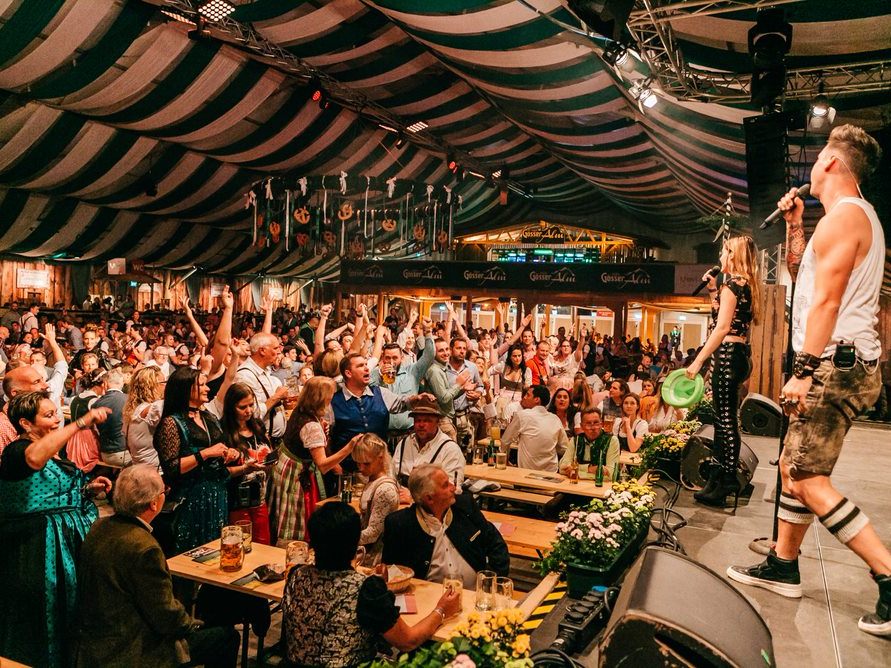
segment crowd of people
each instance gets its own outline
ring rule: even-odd
[[[12,303],[0,320],[0,355],[5,405],[0,415],[0,539],[17,538],[0,559],[19,578],[0,607],[0,654],[38,665],[59,665],[78,651],[96,657],[88,638],[95,635],[95,621],[77,611],[96,602],[76,585],[82,572],[95,577],[97,553],[82,546],[97,516],[92,496],[110,496],[118,513],[130,518],[112,536],[130,534],[148,521],[162,555],[173,556],[219,538],[221,527],[241,519],[251,520],[255,542],[283,545],[292,540],[324,540],[325,530],[312,531],[318,504],[336,491],[338,475],[360,473],[366,481],[356,520],[337,516],[337,521],[357,522],[367,564],[398,562],[412,567],[419,576],[439,579],[448,571],[469,585],[482,567],[506,574],[509,563],[503,541],[461,487],[476,441],[495,426],[503,430],[502,448],[516,446],[519,466],[553,472],[573,465],[604,461],[610,471],[621,449],[638,450],[643,437],[680,416],[660,401],[660,385],[667,372],[693,362],[695,350],[681,351],[674,332],[657,343],[602,335],[583,328],[534,333],[531,313],[509,330],[507,311],[499,308],[494,329],[464,328],[451,304],[441,323],[394,307],[386,314],[373,314],[363,304],[337,315],[330,304],[313,311],[278,308],[265,298],[258,313],[234,313],[234,297],[226,288],[212,312],[194,312],[186,301],[178,313],[111,312],[103,308],[75,315],[34,305],[22,312]],[[192,638],[197,656],[206,653],[205,632],[184,634],[192,619],[167,598],[162,603],[176,622],[162,631],[145,622],[169,641]],[[373,626],[398,647],[422,637],[404,630],[393,637]],[[293,635],[307,644],[302,621]],[[288,646],[295,662],[307,650]],[[398,509],[408,503],[419,509],[406,516]],[[163,504],[149,496],[161,485]],[[126,489],[113,487],[114,478],[128,482]],[[485,540],[469,539],[479,530]]]

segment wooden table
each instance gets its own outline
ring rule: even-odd
[[[192,580],[276,601],[282,600],[285,580],[266,584],[254,581],[245,585],[232,584],[237,580],[249,574],[258,567],[265,564],[285,564],[285,549],[254,543],[252,551],[246,555],[242,568],[235,572],[222,572],[217,559],[201,563],[181,554],[167,560],[171,574]],[[443,585],[414,578],[409,593],[414,594],[418,613],[402,615],[406,622],[411,626],[431,613],[443,592]],[[453,635],[455,626],[474,610],[475,592],[465,589],[462,594],[463,610],[461,614],[449,620],[434,633],[434,640],[446,640]],[[528,616],[554,586],[557,578],[548,576],[517,606],[524,611],[524,616]],[[212,541],[203,546],[216,550],[219,546],[219,541]]]
[[[483,515],[496,526],[507,544],[508,550],[511,555],[535,559],[539,557],[539,552],[546,553],[550,548],[556,536],[555,523],[550,521],[530,518],[483,510]],[[358,511],[359,503],[354,496],[351,506]],[[333,497],[319,502],[319,506],[338,499]],[[399,510],[408,507],[408,504],[400,504]],[[503,529],[504,525],[509,526]]]
[[[539,553],[545,554],[549,551],[553,542],[556,538],[556,523],[547,520],[535,519],[483,510],[483,515],[499,529],[507,545],[511,555],[532,558],[539,558]],[[514,526],[513,531],[509,531],[505,536],[504,525]]]
[[[566,477],[558,473],[544,472],[510,466],[504,469],[497,469],[491,466],[483,465],[467,465],[465,469],[465,478],[490,480],[498,483],[505,487],[542,494],[550,494],[561,493],[598,498],[604,498],[609,492],[612,484],[606,480],[599,488],[593,481],[582,480],[574,484],[570,483]],[[546,476],[550,479],[543,479],[537,476]]]
[[[626,451],[620,451],[619,461],[620,465],[627,466],[636,466],[640,464],[641,460],[641,456],[639,452],[633,453]]]

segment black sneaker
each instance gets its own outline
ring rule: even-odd
[[[726,571],[728,578],[740,583],[760,587],[789,598],[801,598],[802,594],[798,564],[798,560],[787,560],[777,557],[772,549],[765,561],[760,564],[751,567],[731,566]]]
[[[860,618],[858,626],[862,631],[879,636],[891,636],[891,576],[880,576],[872,575],[879,587],[879,599],[876,605],[876,609],[874,613],[867,614]]]

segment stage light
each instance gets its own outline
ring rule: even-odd
[[[447,158],[447,164],[448,168],[453,174],[457,174],[459,167],[458,163],[454,156],[449,155]]]
[[[310,83],[310,87],[312,91],[311,96],[312,101],[316,102],[320,109],[324,110],[328,108],[330,104],[330,101],[327,93],[317,78],[313,78]]]
[[[416,133],[421,131],[429,127],[428,124],[422,121],[418,121],[405,128],[412,133]]]
[[[398,148],[402,148],[405,144],[407,140],[402,132],[399,132],[395,143],[395,146],[398,150]]]
[[[608,46],[603,55],[604,60],[610,65],[617,68],[623,72],[630,73],[635,71],[636,63],[630,48],[622,43],[613,41]]]
[[[650,87],[650,81],[648,79],[643,81],[638,81],[634,83],[629,91],[632,98],[637,102],[642,112],[644,108],[653,108],[659,102],[658,97]]]
[[[821,93],[817,95],[809,111],[807,122],[807,130],[816,132],[828,130],[834,123],[836,116],[836,109],[830,105],[827,97],[822,92],[822,83],[821,86]]]
[[[209,20],[218,21],[234,13],[235,7],[229,3],[222,0],[207,0],[209,1],[199,3],[198,12]]]

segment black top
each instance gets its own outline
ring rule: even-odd
[[[34,442],[25,438],[21,438],[12,442],[4,448],[0,462],[0,479],[10,481],[21,481],[40,471],[29,466],[25,458],[25,449]],[[55,459],[56,464],[66,471],[73,473],[77,467],[69,460],[60,457]]]
[[[399,621],[400,611],[395,604],[395,594],[389,590],[386,583],[380,576],[369,576],[360,587],[357,604],[357,618],[360,625],[364,628],[374,633],[382,634],[390,630]]]
[[[10,443],[4,448],[0,462],[0,479],[11,481],[17,481],[24,480],[37,471],[28,465],[25,459],[25,449],[33,442],[28,439],[21,438]]]
[[[734,336],[747,337],[750,325],[753,319],[751,289],[748,283],[745,279],[733,276],[725,283],[725,287],[729,289],[736,297],[737,302],[728,334]]]

